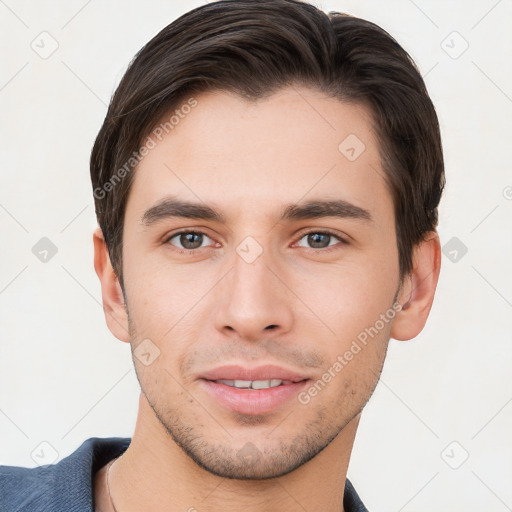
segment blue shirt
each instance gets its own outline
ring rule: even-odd
[[[93,483],[95,473],[111,460],[121,455],[129,446],[131,438],[93,438],[88,439],[73,453],[55,464],[49,464],[32,468],[0,465],[0,512],[94,512],[94,496]],[[344,507],[346,512],[368,512],[348,479],[345,484]]]

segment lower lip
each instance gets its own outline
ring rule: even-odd
[[[237,388],[213,381],[201,379],[201,382],[206,391],[217,400],[220,404],[234,412],[245,414],[254,415],[263,414],[271,412],[291,399],[296,398],[298,394],[307,384],[308,380],[293,383],[260,390],[244,389]]]

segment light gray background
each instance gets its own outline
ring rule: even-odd
[[[331,1],[315,2],[325,10],[343,11],[372,20],[390,32],[416,60],[438,111],[444,143],[447,185],[440,209],[440,235],[443,246],[456,236],[455,246],[445,250],[437,293],[427,328],[412,342],[391,341],[382,379],[364,413],[354,447],[349,475],[369,509],[383,512],[448,510],[452,511],[512,511],[512,388],[511,384],[512,240],[510,228],[512,205],[511,140],[512,128],[512,4],[511,0],[453,1],[398,0],[390,1]],[[66,0],[39,2],[0,0],[1,65],[0,69],[1,153],[0,221],[2,237],[0,256],[0,464],[27,466],[55,462],[72,453],[87,437],[133,435],[139,392],[128,345],[116,340],[105,327],[99,283],[93,268],[92,232],[96,224],[87,162],[93,141],[105,115],[108,101],[134,53],[175,17],[203,2]],[[31,250],[42,237],[49,237],[59,251],[44,264]],[[56,52],[46,55],[57,44]]]

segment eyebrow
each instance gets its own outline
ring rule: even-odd
[[[347,218],[369,222],[373,222],[370,212],[343,199],[335,200],[314,200],[299,204],[293,203],[285,205],[279,221],[293,221],[328,217]],[[186,201],[172,197],[167,197],[145,211],[141,218],[142,225],[150,226],[162,220],[173,218],[185,218],[207,220],[226,224],[226,217],[214,208],[203,203]]]

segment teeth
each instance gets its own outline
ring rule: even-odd
[[[273,379],[269,380],[256,380],[252,381],[242,380],[217,380],[217,382],[233,387],[244,389],[267,389],[271,387],[276,387],[282,384],[291,384],[291,381],[285,381],[278,379]]]
[[[250,386],[254,389],[266,389],[272,386],[270,380],[257,380],[252,382],[252,386]],[[279,380],[277,385],[278,385],[282,382],[280,381]],[[276,385],[275,383],[273,387]]]
[[[241,388],[250,388],[251,386],[251,382],[253,381],[239,380],[235,380],[234,383],[234,387]]]

